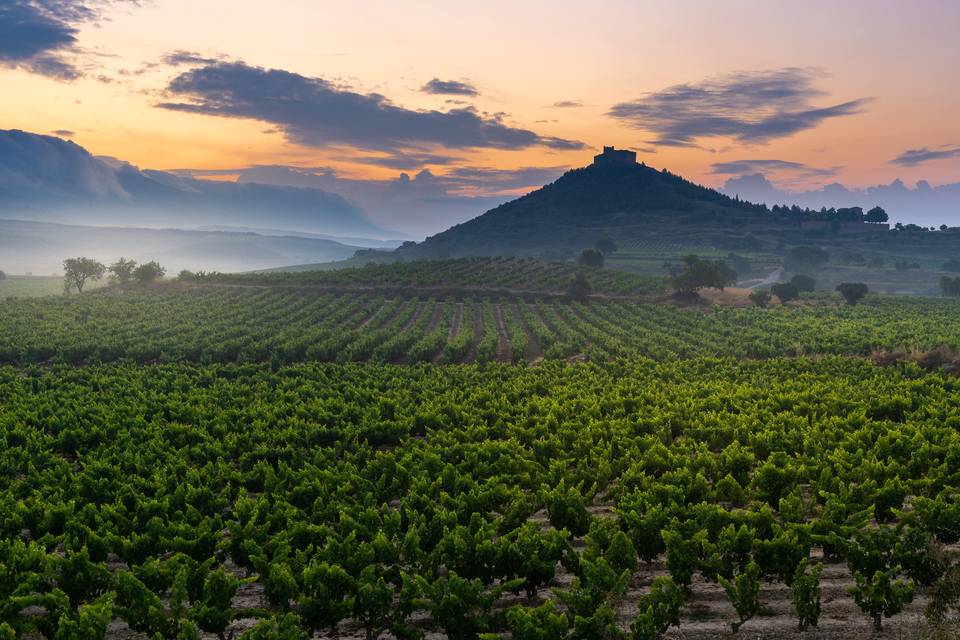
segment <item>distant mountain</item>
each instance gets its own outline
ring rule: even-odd
[[[777,188],[763,174],[748,174],[727,180],[721,191],[731,196],[769,205],[795,205],[816,209],[823,207],[850,207],[857,206],[868,209],[878,205],[884,208],[894,221],[930,226],[948,225],[953,226],[960,224],[960,183],[946,184],[934,187],[921,179],[914,188],[907,187],[899,178],[886,185],[878,185],[861,189],[851,189],[839,183],[832,183],[811,191],[784,191]]]
[[[273,228],[342,236],[388,238],[396,235],[381,228],[369,220],[362,210],[339,195],[318,189],[191,179],[161,171],[141,170],[124,161],[95,157],[77,144],[54,137],[38,135],[17,130],[0,130],[0,213],[3,217],[78,224],[104,224],[149,227],[196,227],[202,225],[222,225]]]
[[[401,245],[406,239],[392,239],[386,240],[358,237],[350,237],[277,229],[270,229],[221,225],[198,226],[197,231],[217,231],[247,233],[252,233],[269,236],[288,236],[330,240],[340,243],[363,248],[392,249]]]
[[[411,251],[425,257],[455,257],[467,255],[530,254],[556,252],[569,255],[591,245],[599,238],[610,237],[622,248],[637,242],[680,242],[687,245],[735,243],[744,235],[743,226],[751,222],[766,224],[771,217],[761,208],[693,183],[673,174],[633,162],[595,163],[587,167],[570,171],[548,185],[429,238]]]
[[[108,263],[122,256],[140,261],[159,260],[172,276],[183,269],[230,272],[266,269],[294,264],[330,262],[350,258],[358,248],[324,239],[259,235],[250,233],[84,226],[13,220],[0,220],[0,270],[15,274],[32,273],[37,275],[61,273],[63,259],[83,255]]]

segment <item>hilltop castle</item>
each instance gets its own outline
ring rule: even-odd
[[[636,163],[636,152],[628,150],[618,150],[611,146],[604,146],[602,154],[594,156],[594,165],[601,165],[605,166],[614,165],[632,165]]]

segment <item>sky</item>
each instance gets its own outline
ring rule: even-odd
[[[960,3],[950,0],[741,1],[460,1],[159,0],[0,0],[0,127],[67,137],[96,154],[121,158],[143,168],[181,171],[208,179],[232,180],[267,174],[360,192],[373,184],[383,207],[396,187],[420,188],[421,197],[460,202],[456,222],[471,208],[530,190],[571,167],[584,166],[605,143],[637,150],[639,160],[714,187],[740,176],[761,173],[783,191],[807,191],[836,181],[856,189],[900,179],[911,185],[922,179],[933,185],[960,182],[960,37]],[[436,231],[446,223],[442,213],[406,223],[407,231]],[[396,216],[417,217],[408,208]]]

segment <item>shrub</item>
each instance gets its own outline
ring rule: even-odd
[[[817,627],[821,611],[821,596],[820,581],[823,565],[819,563],[808,572],[808,560],[804,560],[798,565],[791,588],[794,611],[798,615],[799,628],[802,632],[810,626]]]
[[[799,292],[813,292],[816,287],[816,282],[814,278],[808,275],[798,274],[791,278],[790,282],[795,286]]]
[[[841,294],[848,305],[855,305],[866,296],[869,291],[868,285],[861,283],[853,283],[843,282],[835,288]]]
[[[878,570],[869,578],[859,572],[855,573],[856,586],[851,588],[851,592],[858,607],[873,619],[875,631],[879,632],[882,628],[882,618],[892,616],[901,612],[913,599],[915,589],[913,584],[907,581],[895,579],[900,570],[899,566],[884,570]]]
[[[771,300],[772,296],[771,291],[767,289],[758,289],[751,292],[748,297],[753,304],[761,308],[767,308]]]
[[[782,305],[795,299],[799,298],[800,292],[796,285],[789,282],[774,284],[771,288],[771,293],[778,298]]]
[[[595,267],[602,267],[605,261],[604,254],[597,250],[593,249],[584,249],[578,259],[578,263],[584,266]]]
[[[659,577],[654,579],[649,593],[642,596],[637,603],[638,614],[630,625],[631,640],[657,640],[662,637],[671,626],[678,626],[680,622],[680,615],[683,604],[683,597],[682,590],[669,577]]]
[[[731,581],[722,576],[718,576],[719,582],[727,594],[734,609],[740,620],[731,623],[731,629],[733,633],[737,633],[741,627],[755,615],[760,609],[759,595],[760,583],[760,570],[758,565],[751,561],[744,572],[738,575]]]

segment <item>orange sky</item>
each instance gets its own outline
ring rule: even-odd
[[[64,130],[93,153],[120,157],[143,167],[221,169],[270,164],[336,168],[343,175],[392,178],[400,171],[356,163],[357,149],[348,144],[306,146],[290,141],[277,123],[173,111],[155,105],[173,99],[165,90],[172,78],[190,69],[160,64],[162,56],[178,49],[331,81],[361,94],[378,93],[407,110],[450,109],[449,96],[424,94],[419,88],[433,77],[475,85],[480,95],[467,101],[482,113],[504,113],[503,122],[547,136],[585,142],[589,149],[558,150],[536,145],[516,150],[430,147],[429,151],[457,156],[454,165],[425,165],[440,174],[456,166],[512,168],[584,165],[602,144],[639,148],[641,160],[711,185],[720,185],[726,177],[711,173],[711,164],[771,158],[819,169],[834,168],[834,176],[789,170],[770,173],[782,187],[807,188],[836,180],[855,187],[903,178],[908,184],[923,178],[934,184],[960,181],[960,154],[908,167],[889,162],[908,149],[935,149],[960,143],[960,84],[955,81],[960,62],[960,4],[946,1],[747,2],[713,1],[483,2],[421,1],[407,2],[275,0],[269,3],[216,0],[155,0],[139,7],[118,6],[108,10],[101,20],[79,25],[77,59],[86,75],[69,83],[18,69],[0,69],[0,126],[42,133]],[[727,135],[695,137],[693,147],[653,146],[657,132],[633,127],[607,114],[613,106],[684,84],[697,86],[738,73],[762,73],[787,68],[807,69],[818,92],[806,105],[817,108],[869,98],[859,113],[831,118],[788,135],[753,142]],[[555,108],[557,101],[578,101],[580,108]]]

